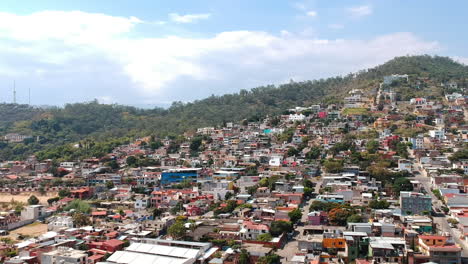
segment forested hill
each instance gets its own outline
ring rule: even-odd
[[[149,110],[145,110],[127,106],[99,104],[97,101],[85,103],[69,104],[62,108],[41,109],[24,105],[0,104],[0,135],[12,132],[33,136],[33,140],[28,140],[23,143],[12,143],[0,142],[0,160],[22,158],[33,153],[38,154],[39,158],[53,158],[70,159],[82,156],[99,156],[105,154],[114,146],[137,136],[155,135],[159,136],[176,135],[182,132],[210,125],[219,125],[226,121],[255,120],[269,114],[278,114],[291,107],[321,102],[337,102],[350,90],[356,88],[371,90],[376,88],[384,76],[394,74],[409,74],[424,78],[428,77],[438,82],[442,82],[454,80],[460,83],[466,83],[468,79],[468,67],[455,62],[447,57],[413,56],[409,57],[399,57],[375,68],[364,70],[356,74],[304,82],[293,82],[278,86],[267,86],[254,88],[249,91],[242,90],[238,93],[211,97],[189,103],[176,102],[168,109],[157,108]],[[88,148],[74,149],[71,145],[86,141]]]

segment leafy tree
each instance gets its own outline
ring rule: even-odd
[[[173,214],[174,215],[183,210],[183,204],[180,200],[175,206],[170,209],[171,214]]]
[[[78,249],[81,250],[86,251],[90,248],[89,247],[86,243],[82,243],[78,245]]]
[[[341,226],[345,226],[347,222],[348,217],[352,216],[351,215],[351,213],[349,210],[341,208],[334,208],[333,210],[332,208],[328,214],[328,216],[329,222],[333,225]]]
[[[137,165],[138,159],[134,156],[129,156],[128,158],[127,156],[126,162],[129,167],[136,167]]]
[[[45,195],[46,193],[46,191],[44,187],[42,186],[41,185],[38,189],[38,191],[40,194],[41,195]]]
[[[184,238],[186,234],[186,229],[184,223],[181,221],[177,221],[177,222],[170,226],[168,230],[169,235],[175,240],[178,240]]]
[[[35,195],[31,195],[28,199],[28,204],[31,205],[35,205],[39,204],[39,200]]]
[[[52,197],[54,198],[49,198],[47,201],[49,205],[51,205],[55,202],[59,201],[60,199],[60,197]]]
[[[451,155],[449,158],[450,161],[454,162],[462,160],[467,160],[468,158],[468,148],[467,148],[460,150]]]
[[[304,187],[304,196],[306,197],[310,197],[313,193],[313,189],[309,187]]]
[[[332,160],[326,160],[324,163],[324,167],[326,171],[327,172],[331,173],[335,173],[342,172],[343,170],[343,165],[342,161]]]
[[[153,217],[158,217],[162,215],[163,211],[159,208],[154,208],[152,213]]]
[[[390,204],[385,200],[373,200],[369,202],[369,207],[373,209],[385,209],[389,208]]]
[[[301,220],[302,216],[302,214],[301,210],[296,208],[296,209],[293,210],[288,213],[288,217],[289,216],[292,223],[296,223]]]
[[[284,233],[287,233],[292,231],[293,230],[293,226],[291,222],[285,221],[273,221],[270,226],[270,234],[276,237]]]
[[[273,237],[272,236],[270,233],[266,233],[264,234],[260,234],[257,238],[257,240],[264,242],[268,242],[272,240]]]
[[[396,146],[396,151],[398,155],[404,158],[408,158],[409,154],[408,153],[408,145],[406,143],[402,142],[398,142]]]
[[[79,199],[75,199],[67,205],[64,209],[66,211],[74,210],[81,213],[85,214],[90,213],[91,209],[90,205],[87,203]]]
[[[71,193],[69,189],[62,189],[60,190],[59,190],[58,194],[60,198],[68,197]]]
[[[200,137],[194,137],[191,142],[190,147],[191,150],[194,151],[199,151],[199,149],[202,143],[202,138]]]
[[[276,254],[272,253],[265,256],[260,257],[257,262],[259,264],[280,264],[281,262],[280,256]]]
[[[78,212],[76,213],[74,213],[72,217],[73,218],[73,222],[76,227],[87,226],[88,226],[92,224],[90,218],[85,214]]]
[[[108,166],[112,169],[114,170],[119,169],[120,166],[119,165],[116,160],[112,160],[108,162],[107,161],[106,166]]]
[[[395,180],[393,185],[392,188],[394,192],[398,194],[402,191],[413,191],[413,186],[408,178],[400,177]]]
[[[334,208],[337,208],[341,206],[341,204],[332,202],[313,201],[309,208],[310,211],[325,211],[327,212]]]
[[[380,144],[379,142],[375,140],[370,140],[372,141],[368,141],[366,145],[366,149],[369,153],[374,154],[378,151]]]
[[[309,160],[313,160],[318,159],[321,155],[321,148],[314,146],[306,153],[305,157]]]
[[[291,157],[295,156],[299,154],[299,150],[295,149],[297,148],[291,147],[288,149],[287,155],[290,157]]]
[[[115,186],[114,187],[114,182],[112,181],[107,181],[106,184],[106,188],[109,190],[114,188]]]
[[[228,200],[233,197],[233,194],[231,192],[227,192],[225,195],[225,198],[223,199]]]
[[[241,264],[250,264],[250,254],[246,251],[248,250],[242,249],[240,255],[239,254],[239,259],[238,263]]]
[[[351,215],[347,218],[347,222],[350,223],[357,223],[362,222],[362,216],[358,214],[354,214],[352,215]]]
[[[154,150],[158,149],[163,146],[163,143],[159,140],[155,140],[157,141],[151,141],[149,145],[152,150]]]

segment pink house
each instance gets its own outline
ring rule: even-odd
[[[308,214],[308,221],[309,225],[325,225],[327,222],[327,213],[322,211],[313,211]]]

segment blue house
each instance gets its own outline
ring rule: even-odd
[[[200,172],[201,168],[182,168],[178,169],[173,169],[167,170],[162,172],[161,177],[161,184],[164,185],[176,184],[185,181],[196,182],[199,175],[199,170]]]

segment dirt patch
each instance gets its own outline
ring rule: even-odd
[[[14,240],[18,240],[18,236],[21,235],[24,237],[36,237],[43,234],[47,232],[47,224],[39,223],[40,222],[36,222],[29,225],[24,226],[14,230],[10,231],[10,234],[7,236]]]
[[[37,192],[25,192],[18,194],[4,193],[0,193],[0,203],[9,203],[13,200],[17,202],[27,203],[27,201],[31,195],[35,195],[39,200],[40,204],[47,205],[47,200],[54,197],[58,196],[57,192],[49,192],[44,195],[42,195]]]

